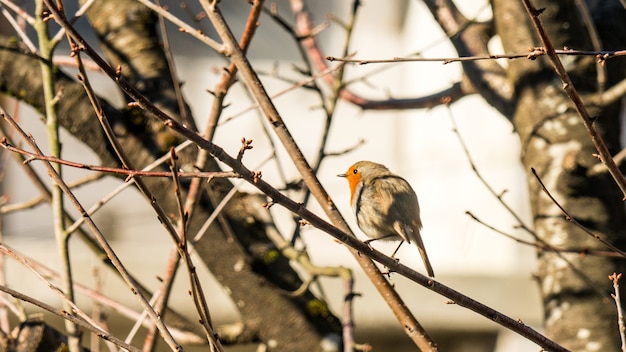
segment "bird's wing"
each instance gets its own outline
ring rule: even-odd
[[[369,187],[377,190],[376,198],[381,209],[388,209],[388,217],[393,221],[397,220],[406,224],[412,224],[417,232],[422,228],[421,224],[418,198],[408,182],[404,179],[395,175],[387,175],[383,177],[378,177],[373,180],[373,183],[376,183],[376,187]]]

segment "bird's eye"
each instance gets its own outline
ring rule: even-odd
[[[358,172],[358,169],[354,168],[356,169],[353,169],[353,174],[355,174],[355,176]]]

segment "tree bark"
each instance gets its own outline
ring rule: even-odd
[[[536,274],[545,310],[544,322],[547,336],[574,351],[619,351],[620,347],[615,303],[610,299],[611,283],[606,277],[614,272],[623,272],[626,268],[623,258],[604,257],[585,254],[585,250],[599,249],[606,250],[605,246],[565,218],[558,206],[548,198],[529,169],[534,168],[546,187],[571,216],[601,238],[623,249],[626,218],[620,192],[608,173],[592,174],[589,170],[600,162],[593,155],[596,151],[587,132],[547,58],[543,57],[536,60],[522,60],[510,61],[508,71],[516,90],[517,99],[513,114],[509,116],[519,134],[522,145],[522,161],[528,171],[528,182],[532,215],[536,234],[545,242],[555,247],[580,249],[580,253],[557,253],[545,250],[537,250],[539,262]],[[556,48],[593,49],[587,29],[574,2],[552,1],[534,1],[536,8],[546,8],[540,17]],[[495,0],[494,7],[496,29],[507,52],[521,52],[540,45],[521,2]],[[581,96],[588,96],[598,91],[594,58],[576,57],[561,57]],[[596,123],[613,155],[619,150],[619,103],[605,106],[589,106],[590,110],[599,117]],[[606,67],[612,84],[624,78],[624,66],[617,62],[610,62]],[[616,23],[623,14],[603,21],[615,21],[614,26],[624,27]],[[615,11],[624,12],[618,6]]]

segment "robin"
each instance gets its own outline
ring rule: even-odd
[[[369,243],[376,240],[400,240],[400,243],[392,255],[394,256],[404,241],[409,242],[414,241],[420,253],[429,276],[434,278],[434,273],[426,252],[420,233],[422,226],[418,201],[415,191],[405,179],[393,173],[384,165],[368,161],[359,161],[351,166],[346,173],[337,175],[347,179],[350,189],[350,203],[360,229],[371,239],[364,242]]]

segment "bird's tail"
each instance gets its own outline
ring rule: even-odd
[[[415,241],[423,261],[425,267],[429,276],[433,278],[435,277],[434,272],[431,264],[430,263],[429,259],[427,254],[422,239],[421,241],[421,236],[418,235],[416,241]]]
[[[425,246],[422,239],[420,234],[419,227],[413,228],[409,226],[403,227],[399,222],[395,222],[393,226],[403,239],[408,242],[414,241],[418,249],[428,274],[430,277],[434,278],[434,272],[426,251]]]

